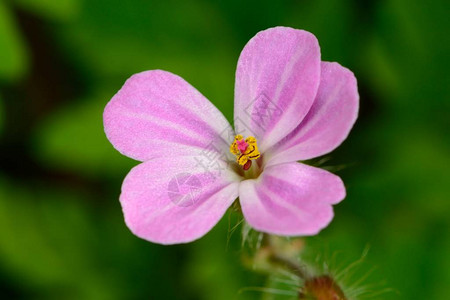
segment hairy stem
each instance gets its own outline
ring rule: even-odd
[[[265,233],[263,237],[263,242],[266,247],[270,249],[268,260],[271,263],[279,267],[283,267],[284,268],[296,275],[303,280],[307,280],[307,274],[305,271],[305,266],[302,266],[297,262],[293,259],[287,256],[286,254],[279,250],[279,247],[276,247],[274,244],[271,236]]]

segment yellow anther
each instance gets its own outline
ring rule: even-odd
[[[240,155],[240,150],[239,152],[238,146],[236,142],[236,141],[244,139],[242,135],[236,135],[234,139],[234,141],[231,145],[230,148],[230,152],[235,155]]]
[[[236,135],[234,140],[230,147],[230,152],[236,156],[238,164],[243,166],[250,160],[256,159],[260,157],[260,153],[257,146],[257,142],[255,137],[251,136],[244,140],[242,135]]]

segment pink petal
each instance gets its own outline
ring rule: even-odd
[[[240,203],[246,220],[254,229],[264,232],[280,235],[296,236],[301,235],[314,235],[329,224],[333,217],[333,212],[331,204],[336,204],[345,197],[345,187],[339,177],[324,170],[298,163],[287,163],[266,168],[258,179],[242,181],[239,190]]]
[[[224,148],[226,153],[233,138],[231,127],[225,118],[216,107],[194,88],[180,77],[169,72],[158,70],[154,70],[136,74],[129,78],[121,89],[106,106],[104,113],[104,126],[106,135],[115,148],[123,154],[137,160],[144,161],[157,157],[188,155],[197,155],[206,149],[216,152],[221,152]]]
[[[163,244],[171,244],[191,242],[205,235],[221,218],[228,208],[238,196],[238,188],[239,184],[235,175],[227,169],[227,165],[222,163],[206,168],[193,157],[159,158],[142,163],[131,170],[124,181],[120,198],[127,226],[137,236],[152,242]]]
[[[318,92],[314,103],[307,115],[301,123],[294,131],[272,148],[269,152],[273,152],[269,164],[274,164],[308,159],[320,156],[330,152],[340,145],[346,138],[357,118],[359,103],[359,98],[356,79],[351,71],[341,66],[337,63],[322,62],[321,80]]]
[[[235,88],[235,126],[238,133],[248,136],[253,135],[258,139],[259,147],[262,152],[283,138],[296,127],[307,113],[313,102],[320,82],[320,50],[318,42],[314,35],[308,32],[285,27],[276,27],[260,32],[251,39],[244,48],[240,56],[237,66]]]

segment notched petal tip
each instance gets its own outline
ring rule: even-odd
[[[290,27],[282,26],[275,26],[277,27],[273,27],[263,30],[259,31],[250,41],[254,38],[257,37],[266,37],[264,36],[270,37],[274,35],[282,35],[286,36],[291,35],[303,36],[309,40],[315,45],[320,48],[318,40],[316,36],[312,33],[302,29],[298,29]]]

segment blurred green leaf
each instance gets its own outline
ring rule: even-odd
[[[29,58],[25,44],[18,30],[13,16],[10,12],[9,8],[4,1],[0,1],[0,56],[1,60],[0,67],[0,80],[15,81],[23,77],[28,70],[29,66]]]
[[[53,299],[114,299],[137,298],[174,299],[179,291],[173,285],[177,284],[178,280],[170,263],[174,254],[172,250],[144,242],[133,236],[125,226],[117,199],[113,199],[115,209],[93,208],[92,203],[96,199],[70,189],[47,188],[45,184],[25,187],[0,176],[0,263],[2,272],[7,271],[13,282],[22,287],[22,292],[31,291],[32,298]],[[166,282],[167,278],[173,281]]]
[[[0,137],[3,132],[5,117],[4,110],[4,106],[2,96],[0,93]]]
[[[248,286],[263,286],[264,282],[259,276],[242,266],[241,261],[242,248],[241,244],[240,227],[228,238],[230,227],[234,226],[236,220],[232,219],[231,212],[228,212],[214,229],[201,239],[191,245],[192,249],[190,258],[183,275],[187,280],[187,284],[192,288],[197,289],[204,299],[224,300],[231,299],[243,300],[248,299],[260,299],[261,294],[252,292],[240,292]]]
[[[114,149],[107,139],[103,130],[103,108],[112,96],[112,93],[108,91],[102,91],[78,103],[70,104],[56,112],[36,129],[35,139],[36,156],[43,164],[57,169],[70,170],[90,177],[111,174],[124,174],[133,166],[139,163],[122,155]]]
[[[15,280],[38,290],[43,293],[51,286],[59,286],[62,298],[70,299],[91,297],[99,291],[104,295],[114,296],[114,289],[107,286],[103,279],[95,268],[95,261],[90,250],[95,240],[95,228],[87,213],[86,208],[74,201],[74,197],[60,191],[43,192],[39,189],[22,188],[2,178],[0,180],[0,237],[0,249],[3,266],[11,270]],[[82,284],[75,284],[81,280]]]
[[[449,1],[439,0],[432,3],[434,4],[418,1],[395,0],[397,1],[378,2],[377,26],[377,40],[383,52],[379,54],[385,56],[384,61],[389,64],[389,68],[395,72],[397,93],[391,96],[389,104],[399,112],[414,118],[419,116],[433,122],[437,125],[446,126],[450,123],[443,112],[450,110],[450,104],[443,95],[450,95],[450,79],[447,75],[450,63],[444,54],[450,52],[450,40],[446,38],[448,34],[447,29],[450,25],[450,20],[445,12],[450,10]],[[372,78],[376,78],[377,74],[372,74]],[[378,74],[379,77],[387,74]]]
[[[62,42],[61,46],[65,52],[76,64],[83,63],[85,67],[86,77],[92,81],[115,82],[116,86],[110,85],[111,91],[116,92],[127,78],[133,74],[144,70],[159,69],[167,70],[183,77],[221,109],[228,118],[232,119],[233,101],[234,73],[240,49],[236,50],[236,45],[220,12],[211,4],[194,1],[181,3],[176,1],[158,2],[139,1],[139,5],[132,1],[121,2],[120,5],[112,5],[106,0],[85,2],[83,13],[77,21],[56,31]]]
[[[81,6],[81,0],[56,0],[58,1],[50,0],[11,0],[16,4],[22,8],[41,16],[47,19],[62,21],[69,20],[73,18],[79,13]]]

